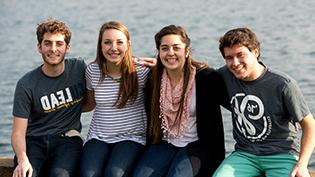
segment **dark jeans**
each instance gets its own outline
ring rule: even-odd
[[[139,157],[143,151],[144,146],[139,143],[132,141],[123,141],[115,143],[108,143],[94,139],[92,139],[85,143],[82,156],[81,164],[80,177],[117,177],[128,176],[128,173],[133,169],[136,164]]]
[[[69,137],[53,135],[48,135],[46,136],[26,137],[27,150],[27,154],[30,162],[33,168],[33,177],[74,177],[78,176],[78,170],[81,154],[83,142],[81,138],[77,136],[73,137]],[[15,166],[17,166],[17,160],[15,156]]]
[[[173,145],[162,140],[162,143],[158,144],[151,145],[146,149],[144,153],[140,159],[139,163],[134,172],[134,177],[159,177],[163,176],[172,177],[192,177],[193,175],[192,166],[189,158],[186,152],[186,148],[184,147],[181,148],[173,146]]]

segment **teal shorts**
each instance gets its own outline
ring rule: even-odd
[[[289,177],[292,171],[295,166],[298,158],[293,155],[289,154],[267,155],[263,156],[259,156],[248,153],[242,152],[234,152],[226,158],[218,168],[215,173],[213,177],[259,177],[263,176],[270,177]]]

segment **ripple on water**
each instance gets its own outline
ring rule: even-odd
[[[191,37],[194,56],[199,56],[207,61],[212,65],[219,66],[223,63],[218,47],[218,38],[231,28],[245,26],[254,30],[262,42],[262,59],[269,67],[278,69],[291,75],[298,81],[313,113],[315,112],[315,81],[313,77],[315,69],[314,32],[314,24],[309,22],[315,21],[314,11],[315,1],[281,1],[269,0],[259,1],[237,0],[214,1],[205,0],[191,1],[181,0],[175,1],[165,0],[153,1],[149,4],[146,0],[122,1],[118,0],[70,1],[59,0],[51,1],[44,1],[30,0],[26,1],[10,0],[0,1],[0,39],[3,44],[0,49],[0,83],[0,128],[1,132],[0,143],[0,155],[13,153],[9,142],[12,117],[12,102],[15,83],[25,73],[39,64],[41,60],[36,48],[35,28],[39,22],[51,17],[64,21],[72,28],[73,35],[70,55],[87,57],[91,60],[95,58],[97,35],[101,24],[109,20],[123,21],[130,30],[132,41],[132,49],[135,55],[155,55],[154,34],[165,25],[174,24],[184,26]],[[227,152],[231,152],[234,144],[232,136],[232,129],[230,119],[230,114],[225,115],[226,140]],[[85,138],[92,114],[82,115],[83,129],[83,135]],[[313,155],[310,164],[310,169],[315,170],[315,155]]]

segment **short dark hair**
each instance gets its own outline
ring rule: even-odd
[[[48,32],[54,34],[59,33],[65,36],[64,40],[68,46],[70,44],[71,36],[71,32],[67,25],[66,24],[57,20],[53,19],[49,19],[45,21],[38,25],[37,30],[36,32],[37,36],[38,43],[41,43],[43,39],[44,34]]]
[[[225,58],[224,49],[226,47],[232,47],[236,45],[241,45],[246,47],[251,51],[258,49],[259,54],[257,58],[258,60],[260,56],[260,43],[255,33],[253,32],[248,28],[236,28],[231,30],[230,30],[224,34],[224,36],[219,39],[219,49],[223,57],[224,58]]]

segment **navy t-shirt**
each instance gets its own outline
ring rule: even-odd
[[[56,77],[49,77],[43,73],[40,66],[24,75],[17,83],[14,98],[13,111],[13,115],[19,117],[28,119],[27,136],[55,135],[64,133],[69,130],[74,129],[80,132],[81,130],[81,124],[80,120],[82,104],[85,91],[85,79],[84,75],[86,66],[83,60],[73,59],[65,59],[65,69],[63,73]]]
[[[298,122],[311,113],[302,94],[295,80],[283,73],[266,68],[264,73],[260,77],[253,81],[248,82],[237,79],[226,67],[222,67],[219,71],[222,75],[226,83],[228,89],[230,101],[232,109],[233,135],[236,141],[235,150],[247,152],[257,155],[269,155],[285,153],[297,154],[299,150],[299,144],[298,135],[295,126],[295,122]]]

